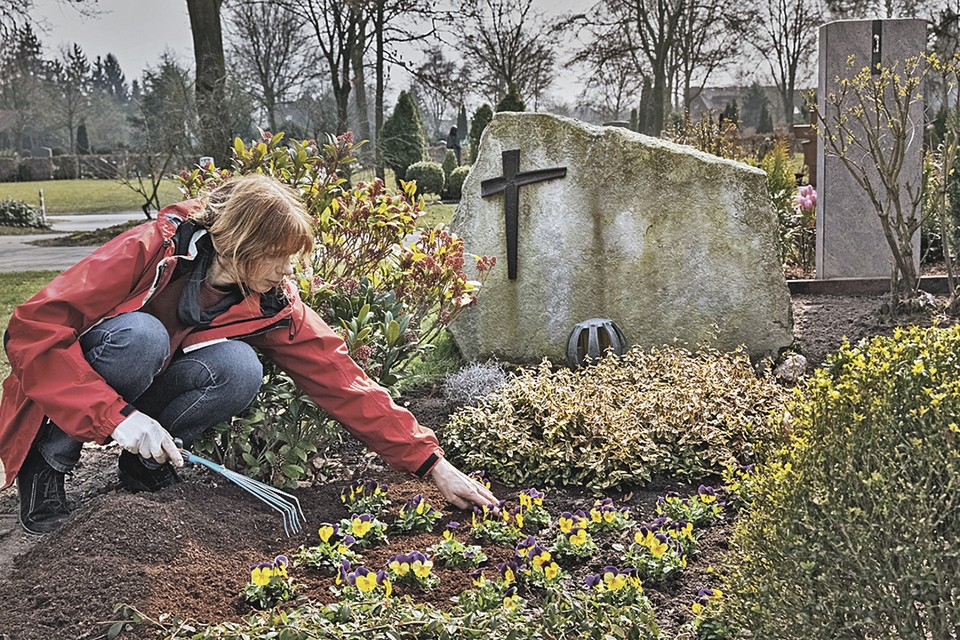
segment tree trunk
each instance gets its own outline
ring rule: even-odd
[[[384,0],[377,0],[377,6],[375,23],[376,43],[376,52],[375,73],[376,77],[375,104],[375,173],[378,178],[385,181],[385,168],[383,148],[382,132],[384,121],[384,44],[383,39],[384,17]]]
[[[224,166],[228,158],[229,138],[230,134],[225,113],[225,66],[220,15],[221,0],[187,0],[194,47],[196,70],[196,98],[199,121],[199,139],[202,153],[214,157],[217,166]]]
[[[665,68],[655,69],[651,108],[651,120],[649,123],[649,134],[655,137],[659,137],[664,129],[665,115],[665,106],[667,94],[667,85],[666,72]]]
[[[354,50],[352,58],[356,96],[356,102],[358,110],[358,133],[361,140],[371,140],[371,131],[365,82],[364,54],[366,46],[366,26],[363,22],[358,31],[357,45]]]

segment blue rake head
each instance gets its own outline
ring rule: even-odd
[[[288,537],[300,531],[305,520],[299,501],[295,496],[226,468],[222,465],[213,462],[196,455],[183,448],[178,441],[179,448],[185,462],[200,464],[221,475],[281,514],[285,533]]]

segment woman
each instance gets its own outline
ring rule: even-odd
[[[155,491],[179,481],[174,469],[184,463],[172,438],[179,437],[187,447],[210,426],[238,414],[253,400],[262,381],[262,368],[254,348],[281,367],[311,398],[395,468],[424,477],[431,476],[446,499],[459,508],[495,501],[491,492],[444,460],[436,436],[401,408],[350,359],[343,341],[300,299],[291,281],[291,257],[312,250],[312,219],[292,191],[270,177],[254,174],[228,180],[204,199],[186,201],[163,209],[154,221],[124,233],[54,279],[41,292],[15,309],[3,340],[13,373],[4,381],[0,415],[0,454],[7,487],[17,478],[20,522],[27,532],[40,535],[55,530],[68,517],[63,478],[79,461],[83,442],[117,442],[123,450],[118,461],[120,483],[130,491]]]

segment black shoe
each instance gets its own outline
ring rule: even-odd
[[[122,486],[128,491],[133,493],[142,492],[155,492],[172,485],[182,482],[171,463],[166,463],[155,469],[148,468],[142,462],[140,456],[123,450],[118,459],[119,480]]]
[[[17,483],[19,498],[19,520],[22,527],[27,533],[35,535],[44,535],[57,529],[69,515],[66,499],[64,480],[65,474],[55,470],[45,461],[37,449],[32,448],[17,476]]]

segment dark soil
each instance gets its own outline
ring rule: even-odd
[[[364,551],[364,564],[371,568],[384,566],[389,555],[425,549],[438,540],[444,524],[451,519],[469,523],[469,512],[448,509],[433,485],[385,469],[377,460],[361,454],[352,440],[344,446],[341,478],[326,485],[295,490],[307,519],[304,532],[287,539],[278,516],[238,488],[205,471],[187,470],[184,483],[155,494],[127,494],[117,489],[115,479],[115,448],[86,447],[83,465],[68,482],[68,492],[77,509],[62,530],[38,540],[25,537],[16,524],[16,492],[12,487],[0,493],[0,640],[103,638],[116,617],[113,606],[124,602],[153,618],[165,613],[208,623],[237,620],[251,611],[237,596],[249,577],[248,565],[271,560],[279,553],[291,554],[302,544],[317,544],[316,531],[321,522],[335,522],[350,515],[339,501],[339,490],[360,475],[388,484],[393,506],[381,519],[391,523],[398,507],[418,492],[448,512],[434,535],[390,535],[389,545]],[[816,366],[847,337],[851,340],[892,331],[893,324],[879,322],[877,312],[884,297],[849,298],[810,296],[794,299],[794,318],[798,349]],[[680,579],[664,585],[645,584],[662,629],[674,630],[685,621],[697,590],[711,583],[707,568],[719,564],[726,550],[732,514],[703,533],[699,552]],[[442,440],[442,428],[453,408],[435,386],[403,399],[422,423],[437,430]],[[668,491],[693,492],[697,485],[659,482],[623,495],[612,495],[618,505],[632,505],[635,518],[641,522],[654,518],[656,497]],[[418,601],[449,607],[450,598],[471,585],[466,571],[438,568],[441,585],[426,594],[409,587],[398,587],[397,592]],[[293,568],[293,574],[303,586],[300,594],[324,602],[333,601],[332,580],[304,568]],[[574,490],[550,490],[545,504],[555,517],[561,511],[590,507],[594,496]],[[601,551],[590,561],[570,571],[577,585],[584,576],[618,560],[610,546],[620,534],[598,535]],[[511,557],[512,546],[484,545],[492,565]],[[897,322],[929,324],[939,319],[933,310]],[[493,485],[498,497],[516,499],[516,489]],[[121,637],[149,637],[145,630],[139,627]]]

